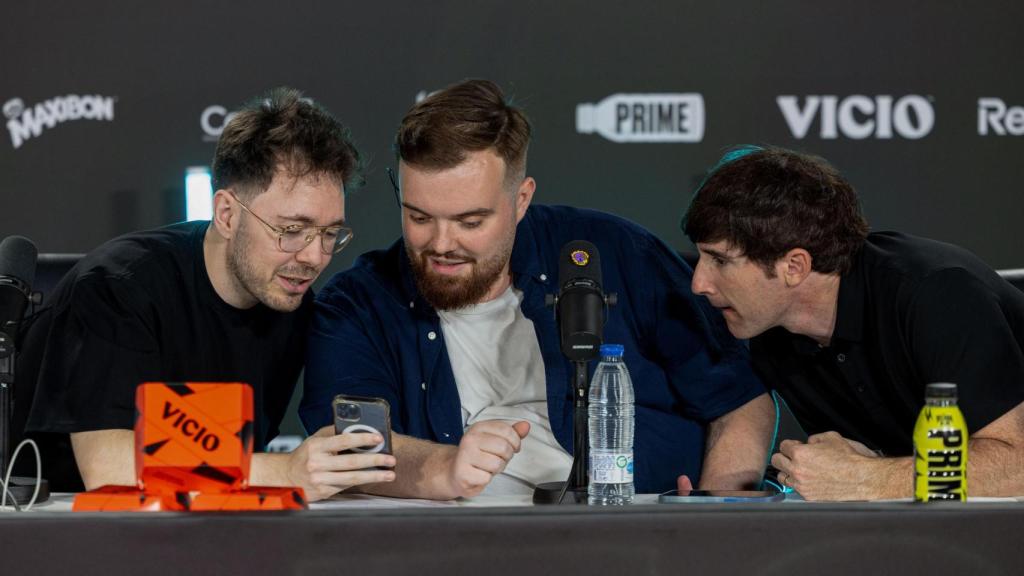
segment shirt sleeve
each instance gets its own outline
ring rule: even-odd
[[[159,349],[153,330],[158,317],[144,290],[129,279],[98,276],[85,276],[77,281],[68,300],[52,312],[54,316],[47,332],[28,427],[29,431],[64,433],[109,429],[133,429],[135,417],[135,389],[148,375],[157,374],[160,368]]]
[[[981,280],[963,269],[948,269],[931,275],[918,286],[911,298],[905,319],[909,350],[920,378],[922,398],[925,384],[933,382],[951,382],[957,384],[959,398],[958,403],[971,432],[981,429],[1024,401],[1024,354],[1003,311],[998,295]]]
[[[394,364],[386,359],[386,340],[367,310],[359,306],[345,291],[330,287],[317,297],[307,346],[306,369],[303,384],[304,388],[299,410],[300,417],[307,432],[311,433],[333,422],[332,399],[339,394],[381,398],[389,402],[393,432],[405,433],[401,419],[402,409],[398,388],[400,379],[388,368]]]
[[[650,254],[650,270],[643,272],[648,281],[642,283],[646,288],[649,310],[648,314],[651,325],[644,331],[651,335],[646,339],[646,346],[664,369],[672,387],[684,401],[681,406],[683,414],[698,421],[709,422],[743,405],[765,392],[764,386],[752,369],[748,345],[732,336],[719,312],[710,305],[705,298],[694,294],[691,289],[693,270],[667,246],[652,238],[646,251]]]

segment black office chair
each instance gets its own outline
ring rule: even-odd
[[[36,272],[34,284],[32,288],[34,292],[40,293],[42,298],[41,303],[45,306],[47,297],[64,276],[84,255],[75,253],[44,253],[38,255]]]
[[[997,272],[1001,277],[1020,290],[1024,292],[1024,268],[1020,268],[1016,269],[997,270]]]

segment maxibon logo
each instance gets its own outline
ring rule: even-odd
[[[992,134],[1002,136],[1006,135],[1017,136],[1024,135],[1024,106],[1008,106],[1001,98],[987,97],[978,99],[978,135],[985,136]]]
[[[919,139],[929,135],[935,123],[935,114],[930,98],[918,95],[908,95],[897,98],[890,95],[869,96],[855,95],[844,97],[833,95],[807,95],[801,105],[799,96],[783,95],[776,98],[777,103],[793,136],[798,139],[803,139],[809,134],[811,126],[818,120],[819,136],[823,140],[837,139],[841,136],[852,139],[890,139],[896,136],[908,139]]]
[[[72,94],[52,98],[27,108],[21,98],[12,98],[3,105],[3,113],[8,120],[6,125],[9,132],[13,148],[18,149],[29,139],[40,136],[44,129],[51,129],[64,122],[83,119],[102,121],[113,121],[115,97],[95,95],[76,95]]]
[[[585,134],[597,133],[609,140],[621,143],[650,142],[659,143],[694,143],[702,141],[705,127],[705,109],[702,95],[695,93],[652,93],[648,94],[612,94],[596,104],[584,103],[576,106],[576,129],[578,133]]]

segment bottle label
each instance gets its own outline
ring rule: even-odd
[[[925,406],[918,419],[914,432],[915,460],[915,501],[940,501],[944,500],[965,501],[967,497],[967,477],[968,433],[965,421],[959,409],[955,406]]]
[[[590,460],[590,482],[595,483],[619,484],[633,482],[633,452],[612,452],[610,453],[591,453]]]

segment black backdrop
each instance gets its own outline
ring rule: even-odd
[[[730,144],[773,143],[818,153],[832,160],[856,184],[873,229],[897,229],[966,245],[996,268],[1024,266],[1024,244],[1018,223],[1024,215],[1020,181],[1024,173],[1024,83],[1018,62],[1024,52],[1024,3],[1013,1],[944,1],[839,2],[738,0],[730,2],[480,1],[258,2],[61,3],[46,1],[8,3],[2,8],[0,90],[6,130],[0,130],[0,235],[25,234],[49,252],[87,251],[113,235],[182,219],[185,166],[208,164],[224,111],[274,85],[293,85],[325,105],[347,123],[370,162],[367,186],[348,198],[347,213],[358,233],[354,246],[334,260],[329,273],[347,267],[357,253],[391,242],[401,231],[384,170],[391,162],[390,141],[398,121],[419,95],[468,76],[496,80],[528,113],[536,127],[529,172],[539,180],[537,202],[583,205],[620,213],[650,228],[679,249],[689,247],[677,226],[699,176]],[[620,134],[690,141],[617,143],[597,133],[578,133],[576,107],[618,94],[624,105]],[[979,100],[987,98],[996,117],[1002,102],[1007,111],[979,127]],[[639,94],[687,94],[678,99],[630,97]],[[635,111],[634,104],[652,101],[656,106]],[[704,131],[697,132],[703,102]]]
[[[85,252],[117,234],[183,219],[185,167],[208,163],[226,111],[275,85],[293,85],[325,105],[348,124],[369,162],[368,185],[347,198],[347,216],[358,234],[352,246],[336,258],[323,278],[348,266],[360,252],[388,244],[400,234],[398,213],[383,169],[393,163],[389,145],[400,118],[419,95],[467,77],[485,77],[498,82],[531,117],[535,131],[528,170],[540,183],[535,201],[586,206],[618,213],[643,224],[680,249],[690,248],[677,225],[704,170],[729,146],[740,143],[772,143],[813,152],[831,159],[855,184],[874,230],[896,229],[965,245],[997,268],[1024,267],[1024,196],[1019,183],[1024,175],[1024,81],[1018,61],[1024,51],[1024,3],[1017,1],[908,1],[819,2],[807,0],[658,1],[418,1],[82,2],[7,2],[0,11],[0,104],[0,236],[23,233],[45,252]],[[605,135],[578,131],[577,106],[606,101]],[[998,119],[978,118],[982,98]],[[281,427],[286,433],[299,431],[293,413]]]

